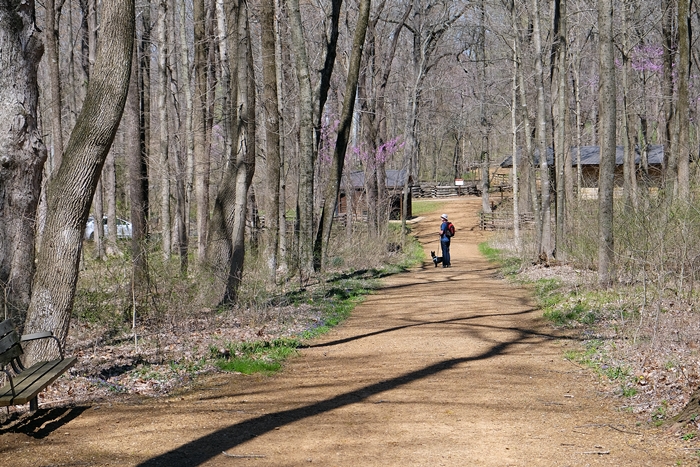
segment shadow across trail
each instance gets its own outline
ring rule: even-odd
[[[271,431],[279,427],[362,401],[368,397],[382,393],[440,373],[453,368],[461,364],[491,358],[504,353],[508,348],[536,335],[526,330],[510,329],[519,333],[517,337],[495,345],[485,352],[475,356],[447,359],[409,373],[362,387],[313,404],[297,408],[269,414],[243,421],[216,431],[206,436],[199,438],[138,465],[145,467],[165,466],[174,467],[186,467],[200,465],[227,450],[238,446],[253,438]]]
[[[475,315],[467,317],[452,318],[443,320],[433,320],[414,322],[407,324],[379,330],[368,333],[348,337],[332,341],[315,344],[304,344],[299,346],[299,348],[313,348],[330,347],[384,334],[422,326],[432,326],[438,324],[448,324],[461,323],[491,316],[489,315]],[[533,308],[510,313],[502,313],[498,316],[510,316],[525,315],[537,310]],[[561,338],[561,336],[548,335],[532,332],[529,334],[550,338]]]

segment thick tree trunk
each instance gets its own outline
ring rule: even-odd
[[[249,12],[247,8],[242,10],[239,19],[239,29],[244,32],[239,53],[238,79],[240,100],[239,105],[241,113],[240,117],[239,150],[236,160],[237,171],[235,180],[236,198],[234,208],[234,229],[231,236],[233,248],[228,277],[228,282],[224,300],[229,303],[235,303],[238,298],[238,293],[243,277],[245,254],[245,228],[247,213],[248,194],[255,171],[256,133],[256,118],[255,79],[253,65],[251,35],[248,16]]]
[[[134,35],[134,0],[114,0],[105,4],[102,12],[101,37],[94,69],[89,83],[85,102],[65,151],[63,163],[56,176],[48,185],[48,210],[46,227],[37,257],[37,272],[34,277],[32,298],[26,324],[26,332],[53,331],[63,342],[67,336],[78,274],[78,268],[82,244],[82,238],[92,198],[101,170],[119,124],[128,92]],[[49,346],[40,344],[31,347],[28,352],[30,362],[47,355]]]
[[[31,296],[31,283],[35,268],[35,229],[34,222],[40,194],[42,173],[47,154],[37,127],[37,113],[38,93],[37,70],[43,50],[38,31],[35,27],[34,2],[30,1],[23,4],[25,8],[17,10],[7,2],[0,6],[0,42],[2,49],[0,56],[0,220],[0,313],[12,318],[16,326],[22,331]]]

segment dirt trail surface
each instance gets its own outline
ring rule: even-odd
[[[344,324],[310,344],[275,376],[220,375],[204,378],[196,390],[174,397],[50,410],[11,427],[0,426],[0,466],[80,465],[211,466],[582,466],[593,465],[638,466],[695,465],[679,441],[638,421],[632,414],[618,412],[597,393],[595,376],[563,358],[564,351],[578,343],[555,331],[542,320],[527,291],[499,280],[495,268],[478,253],[477,244],[484,239],[476,217],[480,199],[463,198],[445,203],[444,209],[458,229],[452,243],[452,268],[435,267],[429,260],[407,273],[387,278],[384,289],[366,299]],[[414,224],[414,230],[428,251],[438,249],[439,213],[434,213]]]

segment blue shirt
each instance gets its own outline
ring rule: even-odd
[[[441,237],[441,241],[444,242],[448,242],[451,240],[450,239],[446,234],[448,227],[449,223],[447,221],[443,221],[441,225],[440,229],[442,232]]]

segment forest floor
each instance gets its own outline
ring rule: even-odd
[[[283,370],[271,376],[219,373],[200,375],[189,388],[161,397],[149,397],[149,378],[142,378],[143,389],[124,397],[115,391],[96,397],[79,396],[80,388],[74,389],[75,398],[70,404],[70,379],[62,380],[39,402],[45,407],[32,417],[14,413],[0,424],[0,465],[25,466],[73,465],[216,466],[295,466],[312,464],[326,466],[649,466],[698,465],[697,448],[634,413],[617,408],[594,372],[563,357],[567,350],[581,349],[581,342],[572,332],[557,330],[543,319],[528,289],[503,281],[494,265],[486,261],[476,247],[487,238],[478,226],[479,198],[462,198],[445,203],[443,209],[459,229],[452,243],[452,268],[435,267],[429,258],[422,265],[385,279],[381,290],[367,297],[346,322],[308,344],[285,363]],[[412,228],[427,252],[438,249],[439,211],[426,216]],[[88,361],[106,360],[105,349],[84,345],[76,352]],[[192,330],[194,342],[208,332],[203,327]]]

